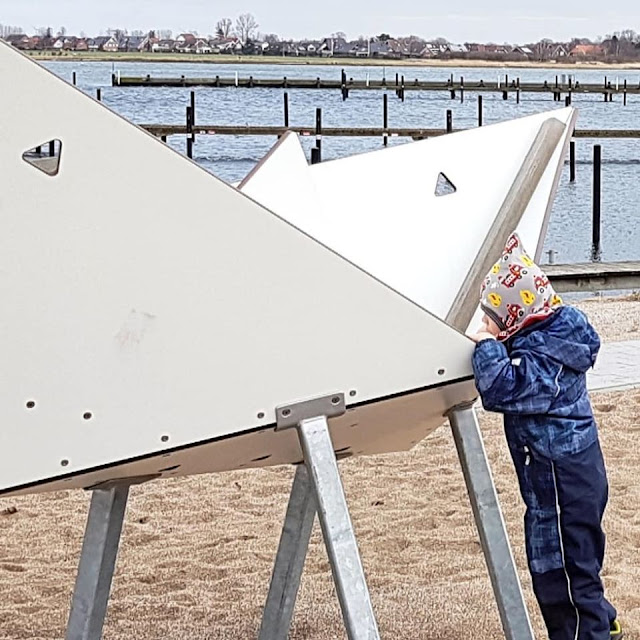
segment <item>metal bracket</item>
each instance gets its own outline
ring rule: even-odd
[[[321,416],[328,418],[335,417],[344,414],[346,410],[345,397],[344,393],[333,394],[308,400],[281,406],[276,408],[276,430],[280,430],[295,427],[299,425],[301,421]]]

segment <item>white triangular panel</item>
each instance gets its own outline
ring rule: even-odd
[[[444,409],[474,397],[470,361],[473,343],[412,302],[285,221],[1,42],[0,77],[9,91],[0,92],[0,300],[0,358],[3,370],[0,404],[0,446],[6,461],[0,468],[0,493],[91,485],[122,476],[182,474],[296,461],[301,455],[293,432],[274,433],[275,406],[338,391],[346,392],[351,411],[331,423],[336,448],[353,454],[406,449],[441,422]],[[64,156],[57,175],[49,176],[21,160],[23,151],[50,139],[61,140]]]
[[[549,213],[575,119],[575,110],[567,108],[493,125],[308,166],[294,134],[278,144],[259,166],[240,186],[241,190],[320,240],[439,317],[446,317],[537,134],[545,121],[554,118],[563,123],[565,130],[517,228],[525,246],[532,253],[541,251]],[[445,197],[437,196],[433,188],[442,174],[455,185],[456,191]],[[287,180],[290,173],[296,176],[295,182]]]

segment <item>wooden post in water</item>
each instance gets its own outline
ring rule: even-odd
[[[480,95],[478,95],[478,125],[479,127],[483,126],[483,97],[480,93]]]
[[[520,91],[519,87],[516,91],[516,103],[519,104],[520,104]]]
[[[160,138],[163,143],[166,143],[167,141],[167,136],[162,134]]]
[[[625,107],[627,104],[627,81],[625,78],[624,83],[623,104]]]
[[[195,144],[196,138],[193,132],[193,128],[195,127],[195,91],[192,90],[190,93],[190,111],[191,129],[191,133],[192,143],[193,141]]]
[[[570,182],[575,182],[576,176],[576,144],[574,140],[570,140]]]
[[[77,76],[76,71],[73,71],[72,74],[72,82],[73,86],[76,86],[77,82]]]
[[[594,258],[600,254],[601,244],[601,153],[601,145],[595,144],[593,151],[593,210],[592,233],[592,246]]]
[[[322,109],[317,107],[316,112],[316,144],[318,160],[316,161],[320,162],[322,157],[321,151],[322,147]]]
[[[565,98],[565,106],[567,107],[571,105],[571,93],[569,93]]]
[[[405,100],[405,79],[403,74],[401,77],[401,90],[400,88],[401,94],[401,101],[404,102]]]
[[[102,100],[102,92],[101,88],[97,88],[96,91],[96,97],[97,101],[101,102]]]
[[[320,162],[321,160],[320,154],[320,150],[316,147],[312,147],[311,152],[311,165],[316,164]]]
[[[49,155],[50,157],[54,157],[55,155],[55,144],[54,140],[51,140],[49,143]]]
[[[383,146],[387,147],[388,143],[388,95],[385,90],[383,97]]]
[[[288,128],[289,126],[289,103],[288,92],[284,92],[284,126]]]
[[[186,153],[188,158],[193,158],[193,138],[192,134],[193,130],[192,128],[191,111],[191,107],[187,105],[186,110],[186,130],[187,134],[186,147]]]
[[[446,114],[446,130],[447,134],[452,133],[453,129],[452,122],[452,111],[447,109]]]

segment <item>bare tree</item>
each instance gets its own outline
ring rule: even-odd
[[[253,15],[248,13],[239,15],[236,20],[235,27],[235,32],[243,44],[252,39],[254,32],[258,29],[259,25]]]
[[[271,45],[271,44],[275,44],[280,42],[279,36],[277,34],[273,33],[268,33],[270,34],[266,34],[261,38],[259,39],[263,40]]]
[[[216,24],[216,35],[220,38],[227,38],[231,35],[233,27],[231,18],[224,18],[219,20]]]
[[[67,31],[66,27],[62,26],[61,26],[58,31],[57,35],[60,37],[64,37],[66,35]]]
[[[171,40],[172,38],[172,31],[167,29],[163,29],[157,31],[158,38],[161,40]]]
[[[346,40],[347,36],[345,32],[339,31],[338,32],[332,33],[330,37],[335,39],[339,39]]]
[[[23,29],[21,27],[8,25],[0,25],[0,37],[5,38],[12,35],[20,35],[24,33]]]

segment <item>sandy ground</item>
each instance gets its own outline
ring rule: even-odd
[[[118,53],[98,52],[66,52],[62,55],[53,55],[49,52],[33,52],[27,51],[26,54],[37,60],[46,60],[76,62],[81,61],[199,63],[230,64],[280,64],[306,66],[311,65],[347,67],[353,66],[402,67],[433,67],[476,68],[567,69],[571,70],[610,69],[631,70],[640,68],[640,62],[611,63],[599,61],[587,61],[577,60],[570,62],[554,61],[533,61],[529,60],[515,61],[455,59],[427,59],[415,58],[407,59],[319,58],[268,56],[241,56],[206,54],[147,53],[125,52]]]
[[[256,638],[292,477],[290,467],[161,481],[133,488],[104,636],[106,640],[211,640]],[[340,466],[382,636],[393,640],[490,639],[502,637],[497,612],[449,430],[445,426],[407,453],[348,460]],[[89,500],[83,492],[65,492],[0,501],[0,639],[62,639]],[[637,561],[640,544],[640,485],[637,481],[637,439],[640,434],[640,390],[596,395],[593,399],[609,472],[611,497],[606,519],[608,550],[604,574],[609,596],[619,609],[630,640],[640,639],[640,569]],[[316,524],[293,624],[291,639],[325,639],[344,638],[328,563]],[[511,538],[539,640],[545,637],[529,584],[523,549],[522,524],[523,509],[503,437],[499,415],[481,414],[482,428]],[[640,300],[615,301],[599,300],[582,303],[605,340],[640,339]]]

